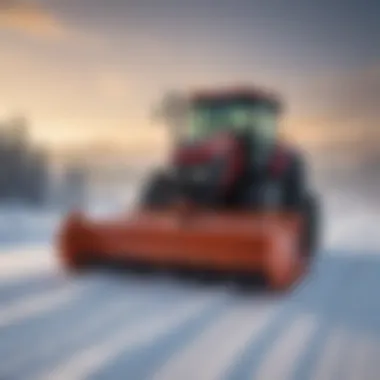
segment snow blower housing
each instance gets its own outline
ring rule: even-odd
[[[156,266],[223,271],[253,275],[258,272],[264,275],[272,286],[278,288],[287,288],[305,272],[317,247],[317,201],[307,185],[305,165],[300,154],[278,140],[278,122],[282,105],[276,98],[253,89],[231,90],[226,91],[204,92],[191,96],[187,128],[174,152],[170,168],[152,175],[141,197],[139,209],[123,220],[92,222],[79,215],[70,216],[63,227],[60,237],[61,257],[68,268],[75,269],[106,258],[131,263],[139,262]]]

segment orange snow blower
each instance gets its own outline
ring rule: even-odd
[[[281,105],[276,98],[253,89],[230,90],[195,94],[189,99],[189,125],[174,152],[170,167],[151,176],[141,197],[138,207],[126,217],[105,221],[92,221],[75,212],[65,220],[59,235],[59,253],[65,267],[71,270],[77,270],[96,262],[109,261],[147,265],[160,268],[175,268],[189,270],[202,270],[247,275],[261,274],[267,279],[270,286],[277,289],[287,289],[304,274],[316,252],[318,223],[318,200],[309,188],[306,179],[304,162],[301,156],[277,139],[277,122]]]

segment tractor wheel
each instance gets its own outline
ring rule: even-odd
[[[167,174],[161,172],[158,172],[151,177],[146,186],[141,199],[141,206],[145,208],[151,208],[164,207],[169,205],[173,200],[175,196],[175,186],[173,182]]]
[[[304,217],[305,224],[305,228],[303,236],[301,238],[301,246],[302,251],[307,259],[310,260],[314,259],[319,247],[320,233],[320,206],[317,197],[313,194],[309,194],[306,198],[304,203],[302,207],[302,213]]]

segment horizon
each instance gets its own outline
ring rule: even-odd
[[[322,0],[316,4],[302,4],[297,0],[290,0],[286,6],[276,0],[270,0],[264,4],[256,0],[249,4],[242,0],[232,3],[222,0],[216,6],[210,1],[194,1],[191,5],[182,1],[175,3],[165,0],[145,1],[134,4],[120,0],[69,0],[62,2],[55,0],[2,0],[0,4],[0,115],[23,114],[31,121],[31,132],[33,139],[54,151],[76,146],[114,145],[115,150],[139,148],[143,153],[167,148],[166,132],[150,119],[150,111],[164,93],[173,89],[186,92],[190,89],[249,83],[272,90],[283,99],[286,107],[283,122],[284,134],[309,149],[326,145],[342,145],[342,149],[355,149],[357,139],[368,143],[368,149],[373,150],[373,141],[380,141],[378,100],[380,96],[380,47],[376,45],[380,32],[378,21],[380,5],[352,0],[343,2]]]

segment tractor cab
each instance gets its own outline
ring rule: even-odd
[[[186,127],[180,135],[180,142],[176,150],[176,157],[191,156],[198,161],[208,153],[211,154],[212,147],[224,141],[224,146],[228,145],[226,139],[232,145],[240,144],[240,150],[244,150],[245,160],[255,167],[263,167],[276,146],[278,138],[279,120],[281,108],[280,102],[273,95],[250,89],[227,90],[229,91],[207,92],[197,93],[190,97],[186,123]]]
[[[191,140],[197,141],[209,138],[214,135],[221,132],[232,132],[238,134],[243,134],[247,137],[260,140],[263,143],[273,140],[276,136],[278,123],[278,116],[280,108],[279,102],[271,96],[266,94],[244,90],[230,91],[226,92],[208,93],[199,93],[194,95],[190,100],[190,104],[188,116],[188,128],[185,132],[186,137]]]
[[[231,198],[240,183],[256,170],[266,171],[265,167],[276,145],[278,125],[278,118],[280,106],[277,100],[268,95],[252,91],[230,91],[223,92],[195,94],[190,100],[190,105],[187,116],[187,126],[174,153],[173,164],[176,180],[182,193],[186,193],[191,199],[204,200],[209,204]]]

